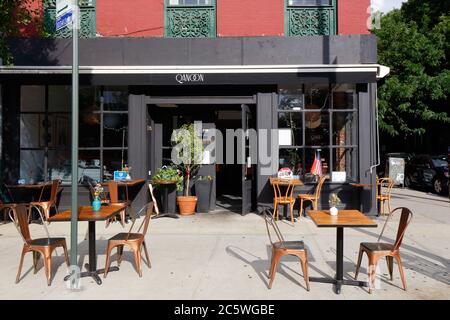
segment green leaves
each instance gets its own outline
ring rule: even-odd
[[[392,136],[422,135],[426,132],[426,128],[434,121],[450,123],[450,114],[448,108],[448,99],[450,92],[450,74],[448,58],[450,58],[450,19],[448,5],[443,5],[439,12],[432,8],[433,1],[424,1],[408,0],[410,1],[399,10],[395,10],[381,17],[381,28],[372,31],[378,38],[379,63],[391,67],[391,74],[379,84],[379,123],[382,130]],[[429,14],[437,15],[432,17],[422,16]]]
[[[8,65],[12,63],[12,59],[7,40],[10,37],[21,35],[21,30],[32,25],[39,35],[42,28],[42,18],[41,9],[35,6],[36,1],[30,0],[0,0],[0,56],[3,60],[3,64]]]

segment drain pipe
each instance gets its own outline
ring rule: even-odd
[[[376,157],[376,163],[370,167],[370,173],[373,174],[373,169],[379,166],[380,164],[380,154],[379,135],[379,129],[378,110],[378,101],[377,88],[377,84],[375,87],[375,113],[376,133],[375,131],[376,137],[376,151],[375,149]]]

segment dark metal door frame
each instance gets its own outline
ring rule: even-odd
[[[242,108],[245,104],[251,114],[251,111],[248,105],[257,105],[257,95],[251,96],[181,96],[177,97],[159,96],[146,96],[146,103],[147,105],[164,104],[193,104],[228,105],[241,105]],[[251,211],[253,206],[253,198],[250,194],[250,199],[247,199],[246,186],[249,183],[245,179],[246,164],[243,164],[242,187],[242,214],[245,214]],[[149,157],[149,170],[151,167],[155,168],[161,165],[155,162],[155,158]],[[242,120],[244,132],[245,131],[244,124],[245,119],[244,118],[244,111],[243,114]],[[158,139],[157,137],[153,137],[152,142]],[[250,207],[246,205],[250,200]],[[257,171],[253,168],[254,170],[253,174]],[[254,188],[252,180],[252,188]],[[152,149],[156,151],[153,147]]]

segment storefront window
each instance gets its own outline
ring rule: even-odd
[[[20,143],[21,151],[20,170],[21,178],[27,181],[37,182],[56,179],[61,179],[64,184],[71,184],[71,86],[21,86],[21,136]],[[78,174],[81,183],[87,179],[92,179],[97,181],[110,179],[113,175],[113,171],[121,169],[122,163],[127,164],[128,95],[128,91],[126,87],[80,87],[79,154]]]
[[[351,84],[331,85],[319,85],[309,84],[293,88],[279,88],[279,97],[278,125],[279,133],[279,167],[288,167],[307,182],[311,178],[310,171],[318,150],[320,154],[323,174],[329,174],[333,171],[345,171],[348,180],[357,180],[357,123],[356,86]]]

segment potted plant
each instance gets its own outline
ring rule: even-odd
[[[197,212],[203,212],[207,213],[210,209],[211,195],[213,177],[208,175],[206,176],[200,176],[196,179],[195,184],[195,192],[198,199],[197,204]]]
[[[179,129],[173,131],[171,139],[173,144],[172,157],[172,161],[177,164],[185,177],[184,196],[178,196],[177,201],[180,210],[180,214],[185,215],[189,215],[194,214],[197,201],[197,197],[189,195],[191,186],[190,181],[200,167],[203,160],[203,147],[200,130],[196,130],[196,126],[191,123],[184,125]]]
[[[337,206],[342,203],[340,199],[336,193],[331,193],[329,197],[330,213],[330,215],[335,216],[339,215],[338,214],[338,211]]]
[[[152,178],[152,182],[158,190],[160,198],[159,200],[161,209],[163,213],[175,212],[176,210],[175,200],[176,196],[176,191],[182,191],[182,184],[183,178],[180,171],[176,168],[171,166],[164,166],[154,174]]]

